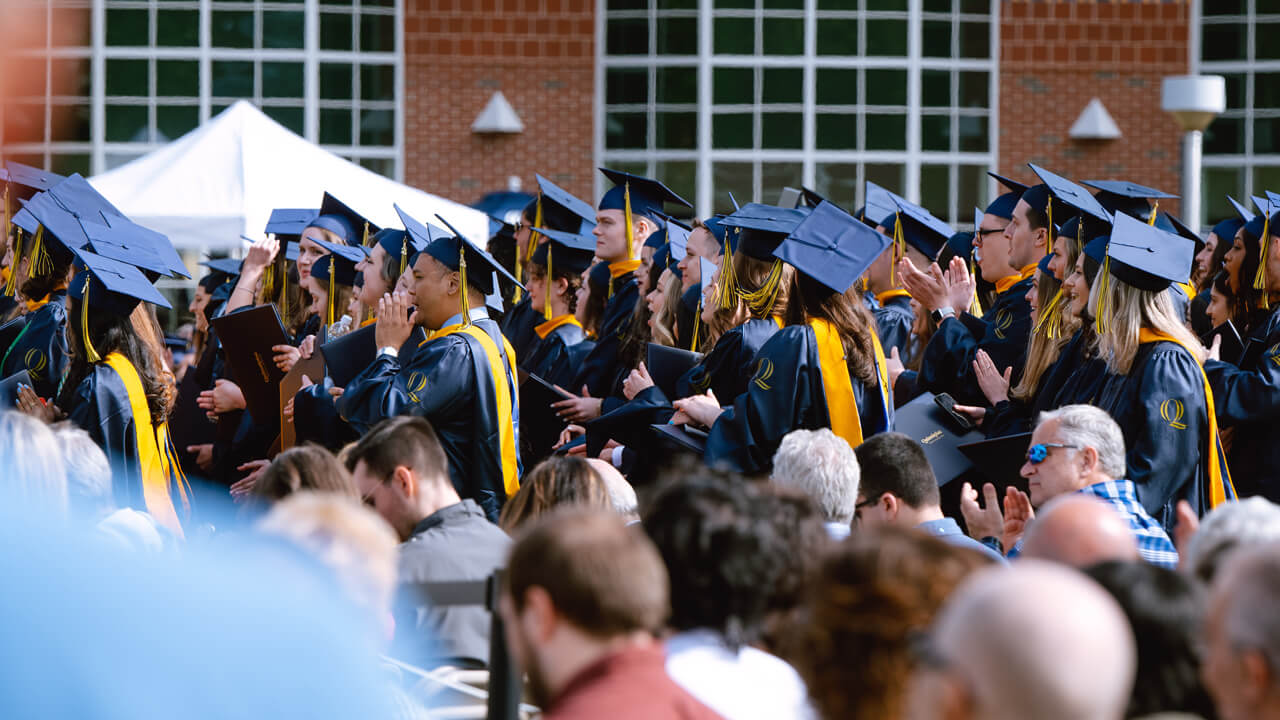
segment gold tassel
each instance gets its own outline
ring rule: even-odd
[[[629,180],[624,186],[624,214],[626,245],[626,260],[631,260],[634,256],[634,242],[633,219],[629,187]]]
[[[781,279],[783,272],[782,264],[780,260],[775,259],[767,279],[760,289],[750,292],[745,292],[739,289],[738,294],[759,317],[765,318],[769,317],[781,286]]]
[[[465,258],[465,247],[459,239],[459,265],[461,305],[463,318],[463,327],[469,327],[471,323],[469,315],[469,306],[467,276],[467,264]]]
[[[274,299],[274,291],[275,287],[274,276],[275,267],[274,262],[265,267],[262,283],[262,287],[263,303],[272,302]]]
[[[5,296],[14,297],[16,292],[16,284],[18,269],[22,255],[22,241],[23,231],[19,230],[14,240],[14,249],[11,259],[10,272],[7,284],[5,290]]]
[[[1109,274],[1110,258],[1109,253],[1105,256],[1104,264],[1102,268],[1099,272],[1098,305],[1096,310],[1095,325],[1095,329],[1099,335],[1104,334],[1106,327],[1106,323],[1104,317],[1108,309]]]
[[[893,242],[893,251],[890,280],[892,286],[897,286],[897,268],[898,264],[905,255],[905,236],[900,217],[900,213],[895,213],[894,233]]]
[[[554,280],[552,262],[552,248],[548,245],[545,279],[543,284],[544,292],[544,306],[543,311],[544,319],[548,321],[552,320],[552,310],[550,304],[550,297]]]
[[[369,222],[365,220],[363,227],[363,232],[361,244],[364,247],[369,247],[370,236],[369,229]]]
[[[1151,211],[1148,223],[1150,226],[1154,226],[1156,222],[1158,213],[1159,202],[1160,201],[1156,200]]]
[[[288,269],[287,264],[282,266],[281,279],[280,304],[281,314],[287,324],[289,321],[289,309],[287,283],[288,283]]]
[[[730,309],[737,299],[737,285],[736,272],[734,266],[734,255],[732,247],[727,235],[728,231],[740,235],[740,228],[727,228],[723,255],[721,265],[719,281],[719,305],[721,309]]]
[[[1269,295],[1267,288],[1266,265],[1270,242],[1269,215],[1265,215],[1260,246],[1259,262],[1253,285],[1255,290],[1261,290],[1261,301],[1263,309],[1269,309]],[[1268,205],[1267,211],[1271,210]]]
[[[1050,197],[1047,203],[1046,209],[1047,219],[1047,241],[1048,249],[1051,253],[1055,239],[1056,231],[1053,221],[1052,204],[1052,197]]]
[[[102,359],[93,346],[90,338],[89,327],[89,314],[90,284],[91,278],[87,273],[82,294],[81,332],[86,355],[86,360],[90,363],[97,363]]]
[[[52,271],[52,262],[44,246],[43,238],[44,230],[44,226],[40,225],[37,230],[31,254],[30,267],[30,277],[42,277],[46,274]]]
[[[1061,286],[1055,295],[1046,307],[1039,312],[1041,316],[1034,329],[1037,333],[1044,329],[1046,330],[1050,339],[1055,339],[1059,336],[1061,323],[1060,304],[1063,296]]]
[[[700,330],[700,316],[703,309],[703,304],[700,299],[697,307],[697,311],[695,315],[695,324],[694,326],[690,350],[693,352],[698,352],[698,345]]]
[[[407,266],[408,254],[407,250],[408,246],[408,236],[406,235],[402,241],[402,246],[400,256],[399,275],[403,275]],[[518,263],[517,265],[517,271],[518,269]]]
[[[523,283],[523,266],[529,262],[537,244],[538,233],[531,228],[528,244],[524,255],[523,262],[518,261],[515,266],[517,283]],[[542,194],[538,193],[536,202],[533,228],[542,227],[543,219]],[[519,302],[523,296],[523,290],[517,285],[513,297],[513,302]]]
[[[327,307],[327,325],[332,326],[334,322],[335,306],[336,301],[335,290],[336,262],[332,257],[330,258],[329,269]]]

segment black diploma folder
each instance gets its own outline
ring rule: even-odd
[[[232,377],[243,393],[247,409],[259,425],[270,427],[277,426],[279,421],[279,386],[285,375],[275,364],[273,347],[279,345],[291,345],[290,339],[273,305],[262,305],[221,316],[211,321],[211,325],[223,347],[227,364],[231,370]]]
[[[648,343],[646,365],[655,386],[659,388],[667,398],[673,400],[678,399],[676,391],[677,382],[682,375],[701,361],[704,354],[653,343]]]

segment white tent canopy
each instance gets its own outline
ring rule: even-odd
[[[488,221],[483,212],[396,182],[332,154],[284,128],[248,102],[240,100],[202,126],[176,140],[125,165],[91,178],[90,183],[133,221],[168,235],[177,248],[225,249],[242,245],[241,235],[260,239],[272,208],[317,208],[326,190],[380,226],[402,227],[393,202],[420,221],[441,225],[434,215],[441,215],[466,236],[483,247],[488,238]]]

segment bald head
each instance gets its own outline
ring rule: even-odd
[[[1030,526],[1023,547],[1023,557],[1048,560],[1081,569],[1108,560],[1127,561],[1140,559],[1136,538],[1126,519],[1109,504],[1090,496],[1071,494],[1056,498],[1045,505]]]
[[[982,571],[962,586],[944,608],[936,626],[936,645],[956,675],[967,681],[972,718],[998,720],[1035,717],[1044,720],[1106,720],[1122,718],[1129,699],[1136,668],[1136,651],[1131,629],[1120,607],[1103,589],[1084,576],[1056,565],[1028,560],[1009,568]]]

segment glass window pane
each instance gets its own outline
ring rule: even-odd
[[[667,186],[677,194],[691,201],[696,197],[696,163],[691,161],[657,161],[654,169],[655,177],[660,177]],[[677,216],[685,216],[693,212],[672,204],[671,208],[678,208],[674,211]]]
[[[987,184],[986,166],[962,165],[957,167],[958,175],[956,192],[957,196],[957,213],[959,217],[951,219],[952,224],[972,224],[972,208],[986,205],[983,199]]]
[[[713,100],[717,105],[726,104],[750,104],[754,102],[754,70],[750,68],[715,67],[713,71]]]
[[[990,98],[989,73],[980,71],[963,71],[958,73],[958,95],[958,107],[983,108],[988,107]]]
[[[821,10],[859,10],[859,0],[818,0],[818,8]]]
[[[108,46],[149,46],[149,28],[148,11],[144,9],[129,9],[109,8],[106,12],[106,37]]]
[[[608,10],[644,10],[648,9],[648,0],[608,0],[607,7]]]
[[[1271,153],[1280,152],[1280,119],[1272,118],[1259,118],[1254,121],[1253,153]],[[1268,185],[1255,185],[1255,193],[1259,193],[1259,188],[1272,187]]]
[[[907,51],[907,22],[903,20],[870,19],[866,20],[867,54],[871,56],[905,56]]]
[[[655,114],[656,147],[663,149],[696,149],[697,143],[697,113],[687,113],[659,112]]]
[[[1246,60],[1247,40],[1245,32],[1245,24],[1230,23],[1226,24],[1206,23],[1202,25],[1202,59],[1207,61],[1224,60]]]
[[[859,54],[857,24],[857,19],[828,18],[817,21],[817,52],[819,56],[855,56]]]
[[[921,76],[922,84],[922,103],[924,107],[951,107],[950,81],[950,73],[945,70],[922,70]]]
[[[921,205],[928,209],[936,216],[945,217],[949,214],[950,194],[949,168],[944,165],[922,165],[920,169],[920,189]]]
[[[1203,190],[1201,226],[1210,225],[1224,219],[1238,217],[1226,197],[1229,194],[1234,195],[1240,193],[1245,184],[1243,169],[1235,167],[1204,167],[1203,172]]]
[[[346,109],[326,109],[322,108],[319,113],[320,126],[319,141],[323,144],[346,145],[352,144],[352,126],[351,111]]]
[[[1255,107],[1270,108],[1280,107],[1280,73],[1256,73],[1255,78]]]
[[[199,74],[198,61],[156,60],[156,79],[157,95],[163,97],[199,97]]]
[[[908,9],[908,0],[864,0],[865,5],[865,9],[876,11],[893,11],[906,12]]]
[[[157,130],[163,137],[157,140],[178,138],[197,127],[199,123],[199,113],[198,106],[158,106],[156,110],[156,118]]]
[[[660,10],[675,9],[681,9],[692,10],[697,9],[697,0],[658,0],[657,7]]]
[[[853,114],[818,114],[816,118],[816,148],[827,150],[852,150],[857,149],[857,116]]]
[[[648,68],[620,68],[612,67],[606,69],[606,104],[644,104],[648,102]]]
[[[44,122],[46,109],[44,103],[7,102],[0,106],[4,113],[6,138],[12,142],[18,139],[27,142],[40,142],[46,140]],[[42,166],[43,160],[34,164]],[[6,157],[10,157],[6,152]]]
[[[965,13],[990,15],[990,0],[960,0],[960,12]]]
[[[56,173],[66,175],[77,173],[86,176],[90,174],[90,156],[86,153],[64,153],[62,154],[52,154],[50,161],[50,169]]]
[[[951,43],[952,31],[952,23],[948,20],[925,20],[922,31],[923,37],[923,55],[927,57],[951,57],[952,53]]]
[[[761,163],[761,199],[766,202],[776,202],[781,191],[786,187],[799,188],[802,183],[802,165],[798,163]]]
[[[352,50],[352,36],[353,28],[351,15],[347,13],[320,13],[320,48],[327,50]]]
[[[985,116],[959,116],[958,121],[959,148],[960,152],[986,152],[989,146],[988,127],[989,119]]]
[[[647,114],[643,112],[631,112],[625,113],[609,112],[606,119],[606,147],[612,149],[624,149],[645,148],[647,144]]]
[[[394,110],[365,110],[360,113],[360,145],[393,146],[395,141],[395,123]]]
[[[804,8],[804,0],[763,0],[763,6],[766,10],[770,9],[799,10]]]
[[[763,73],[763,103],[803,103],[803,70],[799,68],[764,68]]]
[[[659,17],[657,23],[657,53],[663,55],[697,55],[697,17],[681,17],[675,18]]]
[[[798,55],[804,53],[804,20],[799,18],[774,18],[766,17],[763,21],[763,27],[764,55]]]
[[[51,142],[91,142],[91,108],[88,104],[78,103],[70,105],[54,105],[51,109]],[[43,125],[43,111],[34,116]]]
[[[615,19],[611,18],[607,22],[606,53],[612,55],[624,55],[647,54],[649,45],[648,38],[648,20],[643,18],[637,18]]]
[[[803,115],[799,113],[761,113],[762,127],[762,148],[771,149],[801,149],[803,144]]]
[[[148,113],[146,106],[131,106],[107,105],[105,110],[106,130],[106,140],[112,142],[122,142],[145,141],[147,133]]]
[[[91,70],[89,58],[55,58],[50,59],[50,71],[51,93],[56,96],[87,97],[90,93]]]
[[[959,57],[964,58],[986,59],[991,56],[990,29],[989,23],[983,22],[960,22]]]
[[[697,102],[697,72],[695,67],[659,67],[656,72],[656,97],[658,103],[676,103],[693,104]]]
[[[1280,166],[1256,166],[1253,171],[1253,185],[1255,193],[1261,193],[1261,188],[1267,188],[1280,187]]]
[[[370,64],[361,66],[361,96],[363,100],[380,101],[395,101],[395,68],[391,65],[378,65]]]
[[[906,106],[907,79],[905,70],[876,70],[868,69],[865,74],[866,81],[865,102],[869,105],[889,105]]]
[[[850,207],[854,204],[857,193],[857,164],[816,164],[815,169],[815,191],[832,200],[835,204],[845,207]]]
[[[906,117],[902,115],[887,115],[867,114],[865,118],[866,128],[866,135],[865,150],[905,150],[906,122]]]
[[[754,198],[753,177],[753,163],[731,162],[715,162],[712,167],[713,201],[715,212],[732,212],[734,209],[729,198],[730,193],[741,203],[745,203]]]
[[[719,54],[741,54],[750,55],[755,53],[755,21],[751,18],[727,17],[716,17],[714,21],[714,53]]]
[[[325,99],[348,100],[352,98],[353,90],[352,78],[353,66],[346,64],[322,63],[320,67],[320,98]]]
[[[219,97],[236,98],[253,97],[253,63],[248,61],[214,61],[212,65],[212,95]]]
[[[852,105],[857,103],[857,70],[850,68],[817,68],[816,73],[816,102],[820,105]]]
[[[288,107],[268,107],[262,108],[263,112],[277,122],[299,135],[304,135],[304,112],[302,108]]]
[[[212,43],[214,47],[237,48],[252,48],[254,44],[254,16],[252,12],[229,12],[224,11],[212,13]]]
[[[1255,22],[1255,60],[1271,60],[1280,58],[1280,45],[1274,41],[1280,31],[1280,23],[1271,23]]]
[[[368,52],[395,52],[395,17],[391,15],[377,14],[363,14],[360,20],[360,50]]]
[[[1247,79],[1245,74],[1224,74],[1226,93],[1227,108],[1232,109],[1244,109],[1246,102],[1246,85]]]
[[[713,144],[714,148],[751,148],[753,144],[753,116],[749,113],[736,113],[724,114],[716,113],[712,117]]]
[[[297,12],[264,11],[262,15],[263,21],[262,48],[304,48],[304,13]]]
[[[365,168],[389,178],[394,178],[395,174],[395,162],[394,158],[359,158],[358,163]]]
[[[1203,141],[1203,152],[1207,154],[1244,154],[1244,120],[1240,118],[1218,117],[1205,131]]]
[[[923,9],[926,12],[950,13],[952,10],[952,0],[924,0]]]
[[[921,139],[923,149],[927,151],[951,151],[950,124],[950,115],[923,115],[921,119]]]
[[[1214,2],[1204,3],[1202,13],[1207,16],[1220,15],[1242,15],[1246,13],[1246,0],[1214,0]]]
[[[277,62],[263,62],[262,67],[262,85],[261,96],[266,97],[292,97],[301,98],[304,93],[303,65],[299,63]]]
[[[148,96],[148,64],[146,60],[107,59],[106,64],[106,94],[110,96]]]
[[[157,36],[156,45],[161,46],[190,47],[198,47],[199,13],[194,10],[158,10],[157,15]]]

